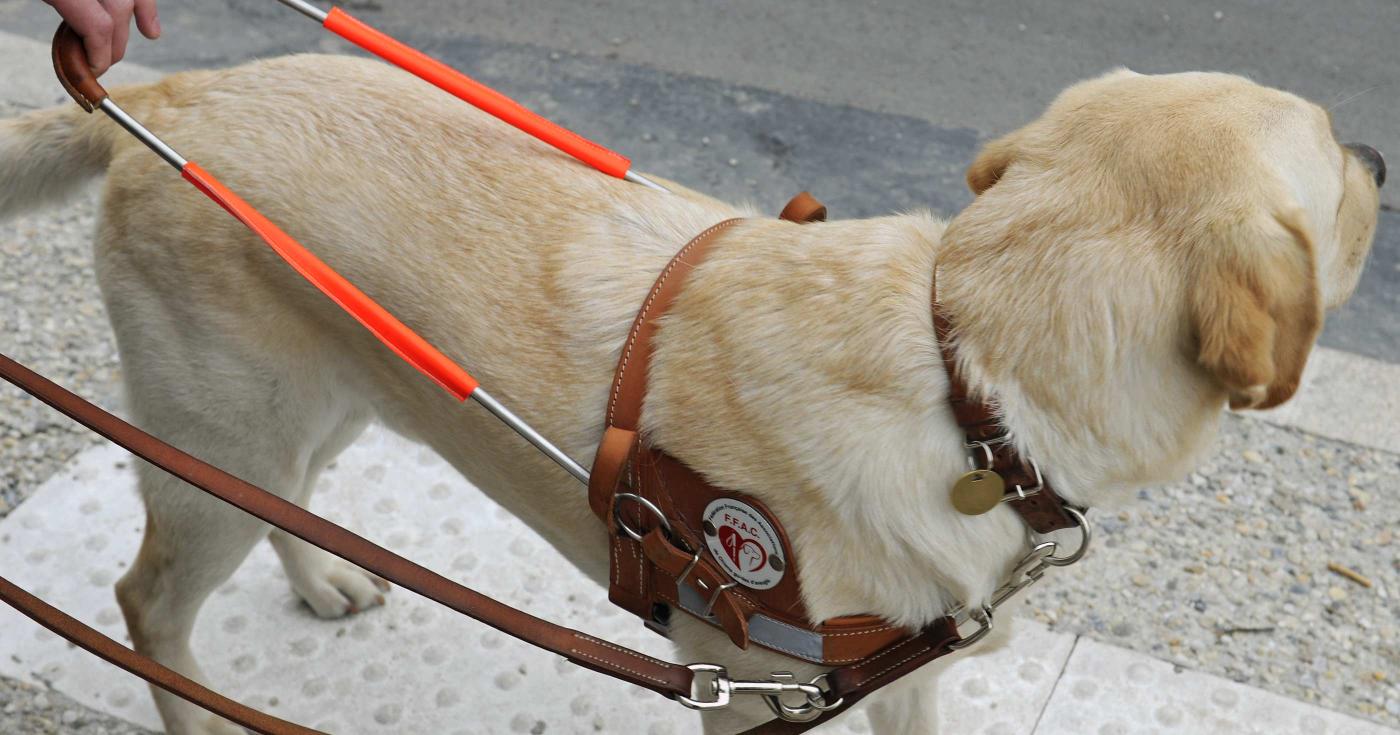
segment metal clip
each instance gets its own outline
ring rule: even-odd
[[[949,612],[958,626],[973,620],[979,624],[978,629],[950,647],[956,650],[967,647],[987,636],[993,627],[993,612],[1021,591],[1039,581],[1050,567],[1068,566],[1080,560],[1088,550],[1092,537],[1091,527],[1082,511],[1065,505],[1063,510],[1077,521],[1081,536],[1078,548],[1066,556],[1055,556],[1060,544],[1054,541],[1037,541],[1028,553],[1020,559],[1006,582],[993,592],[988,602],[978,610],[960,606]]]
[[[692,693],[703,692],[694,698],[678,696],[677,700],[686,707],[698,710],[712,710],[727,707],[735,694],[756,694],[761,696],[774,714],[784,720],[795,722],[807,722],[819,717],[822,713],[839,707],[844,700],[839,698],[833,702],[826,701],[829,691],[826,674],[821,674],[806,683],[797,682],[792,672],[773,672],[769,681],[730,680],[725,667],[712,664],[697,663],[687,666],[696,675],[692,683]],[[803,701],[795,705],[787,703],[783,697],[794,694],[803,694]]]

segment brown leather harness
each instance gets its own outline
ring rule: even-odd
[[[157,439],[0,354],[0,376],[152,464],[247,513],[399,585],[579,665],[657,692],[700,711],[727,706],[735,694],[760,694],[778,718],[748,733],[799,733],[835,716],[867,695],[932,660],[975,642],[990,630],[993,608],[1039,578],[1047,568],[1075,563],[1088,547],[1089,529],[1081,510],[1063,503],[1034,463],[1017,456],[993,408],[970,390],[954,361],[952,325],[933,297],[933,321],[950,379],[950,403],[976,465],[954,487],[952,503],[964,513],[981,513],[1006,501],[1037,534],[1078,526],[1083,536],[1077,551],[1056,557],[1056,542],[1035,542],[1002,586],[978,609],[958,609],[917,631],[901,629],[869,614],[811,621],[802,601],[799,561],[779,519],[753,495],[717,486],[648,440],[639,430],[652,344],[659,322],[692,272],[727,230],[743,220],[734,219],[715,224],[691,240],[667,265],[643,303],[622,350],[589,485],[589,506],[612,534],[609,598],[664,634],[671,610],[679,609],[721,629],[740,649],[754,644],[806,662],[834,668],[806,683],[777,672],[764,681],[734,681],[720,665],[669,663],[535,617],[473,591]],[[262,734],[299,735],[317,732],[240,705],[119,644],[0,577],[0,598],[69,641],[191,702]],[[804,192],[785,207],[781,218],[803,224],[825,219],[825,207]],[[70,84],[59,60],[63,29],[55,43],[55,60],[66,88],[104,94],[99,85]],[[742,565],[733,550],[751,541],[756,548]],[[981,625],[971,636],[961,637],[958,625],[970,619]],[[766,578],[745,578],[753,570],[765,571]],[[69,31],[68,50],[79,43]]]
[[[818,711],[829,702],[855,698],[954,649],[958,621],[946,617],[923,631],[908,631],[870,614],[812,621],[801,600],[800,567],[780,520],[756,498],[735,489],[717,487],[680,460],[646,441],[639,428],[653,339],[659,321],[680,292],[689,273],[704,260],[724,233],[743,219],[729,219],[706,229],[683,247],[665,267],[644,302],[622,350],[609,399],[604,435],[594,461],[589,489],[590,507],[612,534],[609,600],[642,618],[648,627],[664,633],[672,610],[679,609],[721,629],[740,649],[754,644],[803,661],[839,667],[824,678],[823,696],[812,701]],[[934,323],[950,381],[950,405],[978,465],[970,474],[994,476],[1015,490],[995,500],[1008,503],[1039,534],[1078,526],[1083,514],[1065,505],[1033,462],[1018,457],[992,407],[973,394],[956,367],[951,324],[933,292]],[[746,586],[725,566],[707,539],[717,534],[704,509],[732,500],[757,512],[773,531],[783,564],[781,581],[769,588]],[[826,208],[804,191],[785,207],[780,218],[801,224],[825,219]]]

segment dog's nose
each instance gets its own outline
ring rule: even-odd
[[[1383,155],[1374,148],[1368,145],[1359,143],[1347,143],[1344,147],[1350,150],[1367,168],[1371,173],[1378,186],[1383,186],[1386,179],[1386,166]]]

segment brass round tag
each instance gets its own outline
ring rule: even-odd
[[[1002,500],[1005,490],[1004,480],[997,472],[989,470],[973,470],[962,475],[953,486],[951,494],[952,503],[957,511],[967,515],[981,515],[996,507]]]

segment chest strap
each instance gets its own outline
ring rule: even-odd
[[[638,431],[658,319],[667,312],[692,272],[725,233],[744,222],[738,218],[720,222],[697,235],[668,263],[647,296],[623,346],[608,403],[605,432],[591,472],[590,507],[611,532],[609,600],[642,618],[650,628],[665,634],[671,611],[679,609],[723,629],[735,645],[745,649],[751,643],[810,662],[840,666],[869,658],[910,633],[875,616],[849,616],[821,622],[811,622],[802,602],[799,581],[800,570],[781,522],[756,497],[715,486],[679,459],[645,442]],[[741,586],[717,559],[706,539],[706,507],[733,499],[762,517],[771,529],[785,565],[777,584],[763,589]],[[782,219],[798,223],[824,220],[826,208],[805,192],[793,198],[783,210]]]

